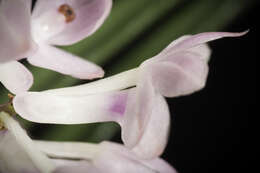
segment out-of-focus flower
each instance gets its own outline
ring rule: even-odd
[[[205,43],[212,40],[224,37],[231,37],[240,36],[246,33],[238,33],[214,32],[212,33],[203,33],[191,36],[184,36],[171,43],[169,46],[156,56],[142,63],[139,68],[135,69],[95,82],[79,86],[52,90],[41,92],[30,92],[17,95],[14,99],[14,107],[18,114],[28,120],[41,123],[72,124],[87,123],[107,121],[114,121],[119,123],[122,129],[122,139],[126,146],[133,149],[140,157],[147,158],[153,158],[159,156],[163,151],[167,143],[168,131],[170,123],[170,119],[168,107],[163,96],[168,97],[175,97],[190,94],[203,88],[206,82],[208,71],[208,62],[210,54],[210,50]],[[133,86],[137,86],[130,89],[125,89]]]
[[[28,2],[20,0],[14,1],[6,0],[2,0],[0,3],[0,39],[1,43],[0,50],[0,82],[8,89],[13,93],[17,93],[19,92],[28,90],[31,86],[33,82],[33,78],[31,73],[20,63],[16,61],[24,57],[31,56],[35,51],[37,46],[33,41],[31,36],[30,19],[30,0],[26,1]]]
[[[31,173],[37,173],[44,172],[49,173],[55,170],[55,165],[46,155],[39,151],[31,139],[27,135],[26,133],[14,119],[4,112],[0,112],[0,122],[2,122],[4,129],[0,130],[0,172],[9,173],[22,173],[26,172]]]
[[[99,77],[103,77],[104,73],[102,69],[93,63],[83,60],[80,58],[56,48],[51,45],[69,45],[75,43],[92,34],[100,27],[110,12],[112,5],[112,0],[70,0],[66,1],[62,0],[38,0],[33,11],[31,19],[31,32],[33,38],[39,47],[38,51],[34,55],[27,58],[30,63],[41,67],[50,69],[82,79],[91,79]]]
[[[28,70],[21,64],[15,61],[26,57],[31,64],[41,67],[49,69],[81,79],[90,79],[103,77],[104,73],[102,69],[96,65],[55,47],[52,45],[67,45],[75,43],[92,34],[100,27],[110,12],[112,4],[112,0],[70,0],[66,1],[62,0],[38,0],[31,16],[31,0],[20,0],[14,1],[6,0],[2,0],[0,4],[0,38],[1,42],[0,53],[0,80],[11,92],[16,93],[29,89],[32,84],[32,76]]]
[[[51,142],[37,141],[36,143],[39,148],[49,156],[57,158],[76,159],[82,160],[89,161],[92,166],[96,168],[98,172],[119,173],[134,173],[132,172],[141,173],[153,173],[157,172],[164,173],[177,173],[168,163],[163,160],[159,158],[148,160],[138,158],[132,151],[120,144],[105,141],[99,144],[94,144],[74,142]],[[77,168],[77,166],[73,167],[69,166],[61,168],[58,172],[63,172],[63,170],[67,170],[69,172]]]
[[[94,144],[74,142],[57,142],[37,141],[33,141],[28,137],[26,133],[12,117],[2,111],[0,114],[0,119],[6,128],[6,129],[0,131],[0,172],[17,173],[21,173],[25,172],[32,173],[70,173],[72,172],[83,173],[87,172],[92,173],[122,173],[120,172],[130,173],[134,172],[139,173],[153,173],[157,172],[164,173],[174,173],[176,172],[168,163],[161,159],[157,158],[150,160],[144,160],[137,157],[133,152],[122,145],[109,142],[103,142],[99,144]]]

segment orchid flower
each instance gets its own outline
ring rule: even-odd
[[[60,142],[38,141],[34,141],[30,139],[24,130],[20,127],[19,123],[6,113],[1,111],[0,116],[0,120],[6,129],[0,131],[0,172],[17,173],[29,172],[32,173],[69,173],[73,172],[82,173],[88,172],[91,173],[119,173],[123,172],[128,173],[136,172],[137,173],[154,173],[158,172],[163,173],[177,173],[168,163],[161,159],[157,158],[150,160],[143,160],[137,157],[133,152],[122,145],[109,142],[103,142],[99,144],[95,144],[75,142]]]
[[[74,124],[113,121],[121,125],[122,133],[122,139],[125,145],[132,150],[142,158],[151,158],[158,157],[164,150],[167,143],[169,124],[170,126],[170,116],[167,104],[163,96],[168,97],[175,97],[190,94],[204,88],[208,73],[208,63],[210,55],[210,49],[205,43],[209,41],[225,37],[234,37],[243,35],[244,33],[211,32],[213,33],[203,33],[191,36],[184,36],[171,43],[169,46],[156,56],[143,62],[139,67],[102,80],[82,85],[60,89],[49,90],[42,92],[29,92],[17,95],[13,101],[16,112],[24,118],[31,121],[41,123],[68,124]],[[135,88],[126,89],[133,86]]]
[[[112,6],[112,0],[54,0],[38,0],[31,16],[31,0],[19,0],[15,1],[5,0],[0,1],[0,20],[1,24],[0,31],[0,39],[2,44],[0,48],[0,80],[11,92],[16,93],[23,91],[28,90],[32,84],[32,75],[25,67],[15,60],[19,60],[26,57],[29,62],[34,65],[52,70],[78,78],[83,79],[90,79],[103,77],[104,73],[102,69],[96,65],[55,47],[52,45],[69,45],[75,43],[92,34],[99,28],[109,14]]]

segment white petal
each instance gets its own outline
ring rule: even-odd
[[[31,73],[27,70],[25,66],[20,63],[16,61],[11,61],[11,62],[0,64],[0,80],[5,87],[13,93],[16,94],[26,91],[32,86],[33,81],[33,77]]]
[[[192,52],[198,55],[199,58],[206,61],[207,62],[209,61],[211,53],[211,50],[207,44],[200,44],[200,45],[193,47],[187,50],[187,51]]]
[[[49,155],[49,156],[57,158],[74,159],[86,160],[90,162],[82,162],[76,163],[71,161],[67,162],[63,160],[58,160],[58,167],[63,167],[63,169],[58,169],[61,173],[61,170],[65,170],[64,164],[67,164],[66,168],[69,170],[72,170],[72,166],[75,170],[79,169],[79,171],[83,170],[83,167],[87,168],[89,165],[89,169],[97,171],[98,170],[102,172],[117,173],[125,172],[128,173],[137,172],[144,173],[142,172],[152,173],[160,171],[162,173],[175,173],[176,171],[166,162],[162,159],[158,158],[147,160],[142,159],[136,156],[134,152],[120,144],[118,144],[111,142],[103,142],[99,144],[95,144],[76,142],[55,142],[39,141],[35,141],[37,145],[41,150]],[[78,168],[74,167],[78,164]]]
[[[249,31],[245,31],[245,32],[236,33],[226,32],[207,32],[198,34],[188,37],[184,37],[181,39],[175,44],[168,49],[168,51],[173,51],[173,48],[175,52],[185,50],[208,42],[211,41],[225,37],[238,37],[246,34]]]
[[[36,19],[33,15],[31,25],[32,35],[34,39],[38,44],[42,44],[43,43],[48,44],[49,39],[61,32],[66,27],[65,16],[60,13],[59,13],[58,9],[54,9],[50,8],[38,17]],[[55,3],[60,2],[58,1],[53,1],[55,5]],[[37,8],[37,4],[36,2],[36,6]]]
[[[101,25],[107,17],[111,9],[112,5],[112,0],[94,0],[96,1],[88,0],[61,0],[57,1],[49,0],[38,0],[36,4],[35,8],[33,12],[33,21],[41,20],[42,22],[41,26],[44,27],[53,33],[55,33],[51,31],[56,31],[56,34],[49,37],[48,43],[58,45],[69,45],[77,42],[90,35],[96,31]],[[69,18],[64,16],[66,15],[59,12],[59,8],[63,5],[65,5],[70,8],[71,8],[74,18],[68,22],[65,20]],[[65,18],[62,21],[56,20],[62,16]],[[53,18],[47,13],[52,13]],[[46,31],[46,35],[50,34]],[[49,16],[47,18],[42,16]],[[62,28],[60,27],[62,24]]]
[[[85,159],[89,160],[92,164],[92,166],[96,168],[102,172],[116,173],[127,172],[125,173],[140,172],[145,172],[150,173],[155,172],[148,167],[144,166],[132,152],[126,148],[121,145],[114,144],[109,142],[103,142],[99,145],[95,144],[84,143],[74,142],[56,142],[36,141],[38,147],[42,149],[42,151],[46,153],[50,156],[57,158],[76,159]],[[69,170],[70,165],[66,166]]]
[[[135,153],[128,149],[122,145],[110,142],[102,142],[100,145],[102,149],[103,153],[98,156],[94,162],[94,164],[100,163],[103,162],[103,170],[109,170],[109,164],[111,169],[112,169],[117,173],[126,172],[133,173],[131,172],[141,173],[145,172],[150,173],[158,173],[156,172],[165,173],[175,173],[175,171],[169,164],[162,160],[158,158],[148,160],[142,159],[136,156]]]
[[[146,71],[146,69],[141,69],[144,71],[142,71],[139,79],[137,87],[132,89],[129,94],[127,104],[126,111],[124,115],[124,118],[121,124],[122,130],[122,139],[124,143],[126,146],[131,148],[135,146],[138,142],[140,138],[144,131],[144,127],[145,127],[149,119],[155,102],[154,98],[155,94],[154,88],[151,82],[149,74],[149,71]]]
[[[147,160],[143,160],[143,164],[156,170],[161,173],[177,173],[177,171],[169,164],[165,161],[159,158],[154,158],[156,159]]]
[[[78,57],[67,52],[66,52],[54,47],[46,45],[40,45],[39,50],[32,56],[28,58],[28,61],[32,64],[40,67],[49,69],[81,79],[90,79],[103,77],[104,73],[102,69],[96,65],[86,60],[84,60]]]
[[[51,94],[40,93],[34,92],[28,92],[16,96],[13,101],[14,107],[17,113],[26,119],[35,122],[44,123],[67,124],[73,124],[90,123],[97,122],[114,121],[120,121],[124,112],[127,98],[127,92],[110,92],[102,94],[82,96],[58,96]]]
[[[170,114],[169,112],[167,103],[165,99],[159,94],[157,94],[154,99],[156,100],[156,103],[155,103],[148,121],[146,124],[144,131],[138,143],[133,149],[134,152],[141,158],[148,159],[155,158],[161,155],[163,152],[165,148],[168,141],[168,135],[170,124]]]
[[[77,42],[94,33],[103,23],[108,16],[110,12],[112,5],[112,0],[94,0],[96,1],[88,0],[79,0],[75,1],[71,0],[66,2],[74,9],[75,15],[76,16],[74,20],[66,26],[66,28],[59,34],[52,38],[49,42],[53,44],[60,45],[69,45]]]
[[[174,51],[174,47],[178,44],[184,41],[185,40],[189,39],[192,35],[186,35],[182,36],[177,39],[173,41],[165,48],[156,56],[161,56],[173,53]]]
[[[17,1],[9,0],[2,0],[0,4],[0,21],[1,25],[0,30],[0,38],[1,42],[0,51],[0,61],[1,63],[13,60],[18,60],[32,54],[35,50],[37,46],[35,44],[31,39],[30,22],[30,16],[31,0],[15,0]]]
[[[102,172],[115,173],[156,173],[157,171],[145,166],[141,163],[136,161],[137,160],[132,160],[125,157],[121,157],[116,154],[115,154],[110,151],[103,151],[102,155],[99,155],[94,161],[94,165],[99,168]]]
[[[98,145],[84,142],[64,142],[44,141],[39,141],[35,140],[34,142],[39,149],[46,154],[51,157],[57,158],[72,159],[90,160],[96,156],[100,151],[100,149]]]
[[[136,69],[129,70],[118,74],[113,76],[102,79],[92,82],[85,84],[64,88],[54,89],[43,91],[44,93],[48,93],[56,95],[64,96],[68,95],[73,96],[80,96],[90,94],[94,94],[112,91],[120,90],[131,87],[136,85],[138,78],[139,71],[137,67]]]
[[[10,173],[19,173],[23,171],[27,172],[28,171],[35,171],[35,167],[41,172],[51,173],[55,168],[53,164],[44,154],[40,152],[26,133],[14,119],[4,112],[0,112],[0,120],[4,125],[8,131],[1,133],[0,144],[0,169],[7,169]],[[1,164],[4,164],[3,168]]]
[[[56,163],[57,167],[57,169],[52,173],[74,173],[72,172],[79,173],[103,173],[90,162],[83,160],[85,161],[79,161],[67,160],[51,159]]]
[[[173,97],[180,96],[192,93],[199,90],[205,86],[206,81],[208,73],[208,65],[206,60],[200,57],[204,57],[193,51],[183,51],[174,54],[171,56],[164,58],[164,60],[159,62],[155,64],[155,63],[151,65],[152,72],[153,84],[162,95],[168,97]]]
[[[185,35],[181,37],[180,37],[169,44],[166,48],[162,50],[159,54],[152,58],[152,62],[153,61],[157,62],[166,58],[168,58],[172,56],[174,56],[175,53],[179,51],[180,50],[175,50],[176,45],[178,45],[192,38],[194,36],[190,35]],[[188,48],[184,51],[190,51],[196,53],[200,55],[200,58],[204,59],[207,61],[208,61],[211,53],[211,51],[209,47],[206,43],[202,43],[204,44],[199,44],[193,47],[189,48]],[[149,60],[150,62],[151,60],[151,59]]]
[[[7,130],[0,130],[0,172],[7,173],[20,173],[21,171],[25,171],[33,173],[40,173],[40,172],[35,166],[31,159],[28,155],[19,144],[16,140],[16,138]]]

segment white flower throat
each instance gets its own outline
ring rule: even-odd
[[[32,23],[32,35],[33,37],[38,43],[47,41],[52,37],[62,32],[65,28],[68,23],[70,23],[75,20],[76,16],[76,15],[72,7],[67,4],[63,4],[57,9],[52,9],[49,11],[47,11],[43,14],[38,17],[37,16],[37,20],[33,20]]]

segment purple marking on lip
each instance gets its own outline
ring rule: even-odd
[[[126,92],[120,92],[120,93],[113,96],[113,99],[112,104],[110,108],[110,111],[113,112],[117,113],[122,116],[124,115],[126,107],[128,93]]]

